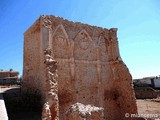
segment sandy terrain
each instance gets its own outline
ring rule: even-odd
[[[150,117],[148,118],[152,118],[156,119],[154,118],[157,118],[156,120],[160,120],[160,99],[148,99],[144,100],[137,100],[138,112],[138,114],[147,115],[148,115],[148,114],[152,116],[152,115],[156,117]]]

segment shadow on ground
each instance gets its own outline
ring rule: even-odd
[[[9,119],[10,120],[41,120],[41,102],[40,104],[41,98],[39,96],[31,94],[24,93],[22,94],[19,88],[14,88],[16,89],[10,89],[4,92],[3,95],[5,102],[6,107]]]

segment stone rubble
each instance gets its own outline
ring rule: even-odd
[[[84,105],[80,103],[75,103],[77,104],[71,105],[71,106],[67,112],[66,113],[66,120],[76,120],[78,118],[81,120],[104,120],[104,115],[103,110],[105,109],[89,105]]]

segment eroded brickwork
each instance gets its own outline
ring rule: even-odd
[[[57,68],[57,63],[51,55],[51,48],[50,50],[49,48],[44,51],[44,56],[45,60],[44,63],[46,66],[46,79],[45,83],[46,85],[46,89],[45,94],[46,92],[46,98],[42,113],[42,120],[59,120],[59,109],[58,92],[58,82],[56,78],[57,78],[57,72],[56,74]]]
[[[57,62],[57,72],[58,76],[56,79],[58,83],[58,92],[59,114],[59,119],[64,120],[66,112],[70,106],[78,102],[87,105],[89,104],[95,106],[104,108],[104,115],[105,119],[114,120],[121,119],[125,119],[125,113],[136,113],[137,111],[136,103],[132,85],[132,79],[128,69],[121,59],[119,52],[117,36],[117,28],[108,29],[102,28],[79,23],[75,23],[58,17],[50,16],[41,16],[35,23],[32,27],[27,30],[25,34],[24,65],[24,78],[26,89],[29,91],[33,90],[41,94],[43,99],[43,104],[46,103],[46,92],[48,92],[48,87],[46,87],[47,69],[45,63],[44,50],[51,49],[51,55]]]

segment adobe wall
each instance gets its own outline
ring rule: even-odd
[[[160,91],[158,90],[156,90],[150,87],[135,87],[134,89],[136,98],[139,99],[151,99],[160,97]]]
[[[45,87],[45,85],[44,80],[46,76],[45,75],[45,70],[46,72],[45,66],[43,63],[43,54],[41,46],[42,46],[41,39],[41,32],[40,23],[40,19],[38,19],[34,24],[34,25],[27,30],[24,34],[24,53],[23,70],[23,75],[24,87],[23,91],[29,93],[33,93],[41,95],[44,97],[45,95],[44,91]]]
[[[114,28],[110,29],[102,28],[79,23],[75,23],[58,17],[50,16],[41,16],[31,28],[24,34],[25,38],[24,51],[24,68],[23,77],[27,91],[36,90],[43,96],[44,102],[46,98],[47,89],[45,86],[47,77],[46,70],[44,62],[44,56],[43,52],[48,48],[52,49],[51,50],[51,55],[57,62],[57,71],[58,77],[56,78],[58,85],[58,92],[59,114],[60,120],[65,120],[65,113],[70,106],[78,102],[87,105],[89,104],[95,106],[104,108],[104,113],[105,119],[115,120],[124,118],[125,113],[136,113],[137,111],[136,103],[132,85],[132,79],[128,69],[121,59],[119,52],[117,37],[117,29]]]
[[[14,77],[18,78],[19,74],[19,72],[11,70],[7,71],[8,70],[2,71],[4,70],[0,70],[0,78],[5,78]]]

